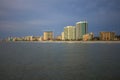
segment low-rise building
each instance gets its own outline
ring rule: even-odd
[[[56,40],[62,40],[62,36],[60,35],[56,37]]]
[[[85,41],[92,40],[94,36],[92,32],[91,33],[83,35],[83,40]]]
[[[100,40],[111,41],[109,40],[114,40],[115,36],[115,32],[100,32]]]
[[[24,39],[26,41],[32,41],[33,40],[33,36],[25,36]]]
[[[33,41],[42,41],[40,36],[34,36],[33,39]]]

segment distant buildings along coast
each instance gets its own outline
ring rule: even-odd
[[[115,32],[110,32],[104,31],[104,32],[102,31],[100,32],[99,37],[94,37],[94,33],[92,32],[89,33],[88,30],[88,22],[86,21],[79,21],[81,22],[76,22],[75,26],[68,26],[64,27],[63,32],[61,32],[61,34],[55,37],[54,34],[54,32],[52,31],[44,31],[42,36],[33,36],[17,37],[9,37],[6,39],[4,40],[9,41],[58,41],[56,40],[63,41],[81,41],[81,40],[85,41],[96,40],[107,41],[120,40],[120,36],[116,36]]]

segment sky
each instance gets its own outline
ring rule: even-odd
[[[46,31],[53,31],[55,35],[60,35],[64,28],[64,27],[69,26],[75,26],[77,21],[78,22],[83,20],[87,20],[88,22],[88,32],[92,32],[97,36],[98,36],[100,31],[111,31],[116,32],[116,34],[120,35],[120,8],[119,3],[120,5],[120,0],[0,0],[0,38],[5,38],[10,36],[17,37],[28,36],[30,35],[35,36],[39,36],[43,35],[43,32]]]

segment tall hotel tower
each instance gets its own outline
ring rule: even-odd
[[[80,40],[83,39],[83,35],[86,34],[87,34],[88,30],[88,25],[87,21],[79,21],[81,22],[77,22],[76,25],[76,40]]]
[[[68,27],[64,27],[64,39],[67,40],[75,40],[76,39],[75,36],[75,26],[66,26]]]

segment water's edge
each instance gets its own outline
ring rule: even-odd
[[[33,42],[38,43],[120,43],[120,41],[14,41],[17,42],[30,42],[35,43]],[[2,43],[2,42],[1,41],[1,43]]]

